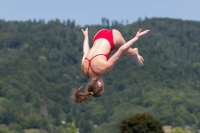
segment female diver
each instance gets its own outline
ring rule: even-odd
[[[81,68],[83,75],[84,75],[91,78],[91,80],[87,85],[87,92],[82,93],[78,91],[80,91],[81,87],[76,89],[73,91],[74,101],[78,103],[79,103],[86,100],[92,96],[97,97],[101,96],[104,91],[104,82],[101,76],[103,74],[108,73],[112,69],[119,58],[123,55],[130,56],[135,62],[138,66],[143,66],[144,61],[143,57],[139,55],[138,50],[137,48],[131,48],[132,45],[143,35],[149,32],[151,30],[147,30],[143,31],[140,28],[139,30],[136,34],[136,36],[127,42],[124,39],[121,34],[118,30],[114,29],[106,30],[108,29],[103,29],[97,32],[93,39],[93,45],[91,49],[90,50],[89,43],[88,28],[86,28],[86,30],[81,29],[83,33],[84,37],[83,50],[83,54]],[[117,47],[119,49],[109,58],[111,51],[115,48]]]

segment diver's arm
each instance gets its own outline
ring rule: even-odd
[[[84,35],[83,49],[83,54],[82,63],[85,58],[90,49],[89,44],[89,38],[88,33],[88,29],[87,27],[85,31],[82,29],[81,29]]]
[[[135,37],[127,42],[128,43],[123,44],[120,48],[123,52],[127,52],[127,51],[139,38],[140,37],[145,34],[149,32],[150,30],[141,31],[143,30],[141,29],[139,29],[138,32],[137,32]]]
[[[126,53],[129,48],[130,48],[132,44],[138,40],[138,37],[135,37],[120,47],[114,55],[113,53],[113,55],[106,63],[106,67],[110,68],[114,66],[114,65],[120,57],[121,56],[125,53]]]
[[[142,32],[141,28],[136,34],[136,36],[132,39],[130,40],[126,43],[121,46],[117,51],[107,62],[107,67],[109,68],[114,66],[114,65],[120,57],[122,54],[126,53],[129,48],[139,39],[139,37],[149,32],[151,30],[146,30]]]

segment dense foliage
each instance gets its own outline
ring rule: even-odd
[[[120,126],[121,133],[164,133],[163,126],[159,121],[153,119],[152,115],[147,113],[142,113],[144,114],[136,114],[127,118],[125,118],[122,122],[122,124]]]
[[[48,22],[32,20],[24,22],[18,21],[14,21],[8,22],[0,19],[0,130],[4,130],[4,132],[28,132],[29,129],[39,129],[48,133],[61,132],[67,129],[66,125],[68,125],[74,120],[76,127],[80,129],[80,133],[89,133],[94,132],[103,133],[114,133],[119,132],[118,127],[122,120],[127,117],[137,113],[147,112],[153,114],[154,118],[159,121],[164,125],[183,126],[189,125],[194,129],[200,128],[200,62],[199,54],[200,52],[200,22],[164,18],[140,19],[134,23],[126,25],[121,24],[115,21],[109,26],[108,20],[104,18],[102,25],[93,25],[89,26],[90,44],[95,33],[102,28],[115,28],[119,30],[127,41],[133,37],[139,28],[152,30],[151,32],[139,39],[133,47],[139,47],[139,53],[145,58],[145,66],[141,68],[136,67],[133,61],[126,57],[122,57],[110,73],[103,75],[105,83],[105,94],[99,98],[93,98],[80,105],[74,104],[71,98],[71,93],[74,87],[78,87],[87,83],[89,79],[81,74],[80,64],[82,53],[83,36],[80,29],[85,27],[77,26],[74,21],[69,20],[61,22],[58,20],[53,20]],[[61,123],[66,120],[66,124]]]

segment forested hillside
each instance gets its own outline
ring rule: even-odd
[[[118,133],[120,124],[123,119],[134,114],[143,112],[150,113],[159,121],[165,125],[180,126],[184,127],[189,126],[194,129],[200,129],[200,22],[163,18],[156,18],[140,20],[131,24],[124,25],[114,21],[110,26],[108,21],[104,17],[102,25],[90,25],[83,27],[76,25],[74,21],[67,20],[62,22],[58,20],[54,20],[47,22],[40,20],[28,21],[24,22],[18,21],[9,21],[0,20],[0,132],[9,133],[16,133],[28,131],[24,129],[39,129],[43,132],[47,133],[64,133],[68,124],[74,122],[80,133]],[[148,34],[140,38],[133,46],[138,48],[140,54],[145,58],[145,65],[141,68],[137,67],[132,60],[124,56],[117,63],[110,73],[103,75],[105,83],[105,93],[100,98],[92,98],[80,105],[74,104],[71,95],[73,88],[78,87],[87,83],[89,79],[81,74],[80,66],[82,53],[83,38],[82,31],[79,29],[89,27],[90,46],[94,35],[100,28],[114,28],[119,30],[127,41],[133,37],[139,28],[152,30]],[[62,124],[63,120],[67,124]]]

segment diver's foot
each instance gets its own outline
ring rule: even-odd
[[[136,65],[140,67],[144,66],[144,61],[143,57],[139,55],[138,50],[137,48],[134,48],[130,56],[129,57],[134,61]]]

